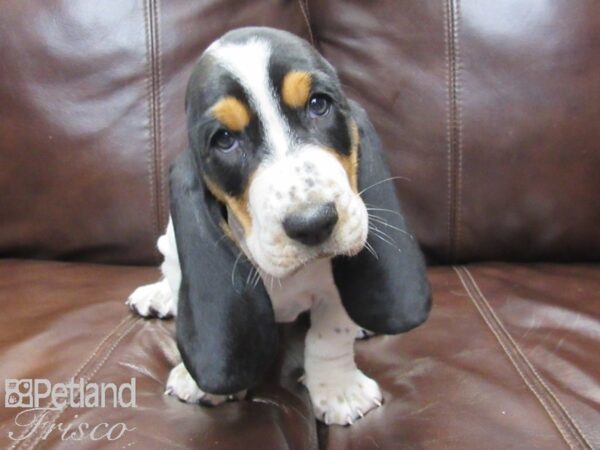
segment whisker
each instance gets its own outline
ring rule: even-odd
[[[261,279],[261,278],[260,274],[258,270],[256,270],[256,275],[254,283],[252,287],[252,289],[254,289],[256,288],[258,284]]]
[[[372,230],[370,231],[373,231],[373,236],[378,238],[389,245],[395,250],[396,250],[400,253],[402,253],[402,249],[397,246],[396,244],[391,242],[383,237]]]
[[[387,222],[384,218],[373,213],[368,213],[368,216],[369,220],[373,219],[377,221],[385,221]]]
[[[251,269],[248,274],[246,281],[246,286],[251,285],[251,282],[255,274],[254,270],[255,271],[256,270],[255,267],[252,266]]]
[[[377,237],[384,242],[395,248],[397,248],[395,242],[391,241],[385,237],[387,235],[381,235],[379,230],[370,228],[370,229],[373,233],[372,232],[373,236]]]
[[[372,213],[368,214],[369,221],[371,221],[371,220],[377,223],[386,224],[388,224],[388,221],[385,219]]]
[[[402,216],[398,211],[390,210],[392,209],[379,208],[369,207],[368,203],[367,206],[367,211],[376,211],[387,212],[395,214],[399,216],[399,217],[403,217]]]
[[[379,260],[379,258],[376,252],[372,246],[367,240],[365,243],[365,247],[375,258],[375,259]]]
[[[386,221],[378,216],[370,215],[369,217],[374,221],[379,224],[383,225],[396,230],[406,235],[412,240],[414,240],[414,236],[410,233],[400,228],[390,224]]]
[[[256,270],[253,266],[250,272],[247,283],[248,286],[251,286],[256,273]]]
[[[252,275],[249,280],[248,285],[252,287],[250,288],[253,289],[258,285],[258,281],[261,279],[259,270],[255,267],[253,266],[252,271],[253,269]]]
[[[396,176],[394,177],[390,177],[377,182],[365,188],[358,193],[360,195],[372,188],[385,182],[392,181],[390,180],[402,179],[407,181],[411,181],[409,178],[401,176]]]
[[[373,233],[373,236],[379,238],[381,240],[394,248],[396,248],[393,243],[388,240],[385,238],[375,233]]]
[[[239,262],[240,259],[243,255],[242,251],[240,251],[237,256],[234,262],[234,263],[231,274],[231,281],[233,287],[235,284],[235,273],[236,267]]]
[[[386,233],[382,230],[371,224],[370,226],[369,224],[369,229],[373,230],[371,231],[377,232],[388,239],[395,242],[393,237]]]

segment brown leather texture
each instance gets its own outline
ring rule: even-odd
[[[600,35],[600,2],[561,0],[520,4],[510,1],[453,0],[393,1],[332,0],[312,3],[311,16],[318,47],[338,69],[349,94],[364,104],[383,140],[395,176],[407,177],[396,182],[403,205],[431,262],[487,260],[598,260],[600,253],[600,200],[600,181],[597,175],[600,165],[600,128],[595,125],[600,117],[600,52],[597,42]]]
[[[166,181],[169,162],[185,147],[184,88],[194,61],[210,42],[229,29],[245,25],[273,25],[313,39],[316,47],[337,66],[348,95],[365,105],[385,145],[400,196],[409,220],[432,263],[485,260],[538,260],[571,261],[598,260],[600,253],[600,177],[600,127],[600,58],[597,42],[600,31],[600,3],[588,1],[555,0],[516,7],[513,1],[446,0],[394,1],[330,0],[326,2],[293,0],[162,2],[158,0],[106,2],[25,0],[3,2],[0,18],[0,204],[0,255],[123,263],[157,263],[154,241],[164,228],[168,210]]]
[[[7,260],[0,262],[0,297],[10,314],[0,314],[0,370],[3,378],[45,378],[57,383],[81,377],[90,382],[125,383],[135,376],[137,408],[70,408],[50,414],[45,420],[61,426],[121,422],[133,429],[111,445],[106,441],[63,441],[58,430],[43,438],[40,430],[15,425],[16,409],[0,408],[0,449],[14,444],[9,435],[23,439],[12,448],[129,448],[392,449],[506,449],[600,449],[600,352],[600,267],[580,265],[525,265],[489,264],[432,268],[429,273],[435,300],[431,317],[425,325],[403,336],[378,336],[356,343],[358,366],[380,383],[386,403],[350,427],[317,427],[306,391],[297,381],[301,373],[304,321],[282,329],[280,357],[268,380],[245,400],[211,408],[185,404],[163,395],[167,373],[176,361],[172,321],[144,320],[127,311],[122,301],[133,288],[156,279],[157,269],[72,263]]]
[[[0,5],[0,202],[0,255],[86,261],[154,264],[159,262],[155,242],[164,231],[168,214],[167,174],[170,161],[185,148],[187,137],[184,114],[184,95],[186,83],[194,63],[208,44],[229,29],[249,25],[278,26],[307,37],[307,25],[296,2],[266,0],[247,2],[225,0],[196,2],[182,1],[58,1],[3,1]]]

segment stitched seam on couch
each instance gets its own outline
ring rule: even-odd
[[[444,12],[445,20],[445,35],[447,78],[447,182],[448,236],[448,246],[447,257],[450,262],[456,261],[459,257],[459,250],[461,234],[461,220],[462,162],[462,132],[460,94],[460,58],[459,33],[460,0],[446,0]]]
[[[73,379],[77,377],[81,372],[84,368],[99,351],[106,341],[117,332],[117,330],[123,327],[126,322],[128,317],[126,317],[118,323],[112,330],[107,333],[94,349],[85,361],[80,365],[71,378]],[[19,435],[17,439],[8,449],[9,450],[15,449],[19,445],[22,443],[21,440],[24,436],[28,434],[33,426],[33,425],[26,427],[24,431]]]
[[[532,364],[494,311],[469,270],[463,266],[457,267],[453,267],[471,300],[489,328],[494,335],[520,376],[548,414],[568,445],[572,449],[594,449],[582,430]]]
[[[85,383],[89,382],[93,377],[106,362],[110,356],[119,344],[131,331],[134,327],[143,321],[143,319],[139,317],[135,318],[132,318],[132,322],[112,344],[105,355],[96,366],[89,375],[83,377]],[[50,425],[51,429],[56,422],[68,408],[68,404],[66,406],[57,411],[59,413],[54,417],[53,417]],[[31,450],[38,445],[44,434],[40,434],[27,450]],[[76,396],[74,400],[79,399]]]
[[[551,388],[547,384],[534,366],[529,360],[497,315],[489,303],[470,272],[466,267],[465,269],[466,273],[472,281],[475,288],[481,297],[487,304],[492,314],[496,319],[500,327],[506,334],[509,339],[534,375],[543,387],[552,398],[556,402],[558,406],[567,417],[572,425],[580,435],[581,439],[591,448],[593,448],[589,440],[581,428]]]
[[[143,321],[143,319],[128,314],[125,318],[118,323],[100,342],[95,348],[90,355],[80,366],[75,373],[70,379],[82,378],[86,384],[91,379],[104,364],[108,358],[125,336],[127,336],[136,325]],[[46,416],[46,427],[42,427],[41,432],[36,431],[29,436],[21,441],[16,441],[10,449],[21,449],[32,450],[44,437],[44,430],[51,430],[56,422],[68,407],[68,404],[60,409],[53,411]],[[21,438],[31,431],[31,426],[20,435]],[[31,442],[29,446],[25,447],[28,442]],[[74,400],[79,399],[76,396]]]
[[[161,235],[164,228],[163,215],[165,208],[163,167],[162,154],[162,91],[161,87],[162,79],[160,44],[159,11],[158,0],[144,0],[144,16],[146,40],[147,66],[147,85],[148,115],[150,139],[149,171],[151,204],[153,208],[152,215],[152,222],[154,241]],[[158,253],[155,248],[155,256],[158,257]]]

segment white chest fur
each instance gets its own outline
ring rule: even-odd
[[[319,259],[308,264],[292,275],[280,280],[274,279],[268,275],[262,277],[273,306],[276,322],[290,322],[295,320],[299,314],[312,308],[314,304],[337,293],[332,274],[330,259]]]

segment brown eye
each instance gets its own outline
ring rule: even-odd
[[[217,131],[211,140],[211,146],[216,148],[221,151],[228,152],[233,150],[237,147],[239,142],[237,137],[232,133],[226,130],[221,130]]]
[[[331,107],[331,99],[327,95],[321,94],[315,94],[310,97],[308,104],[308,108],[309,114],[312,118],[325,116],[329,111]]]

